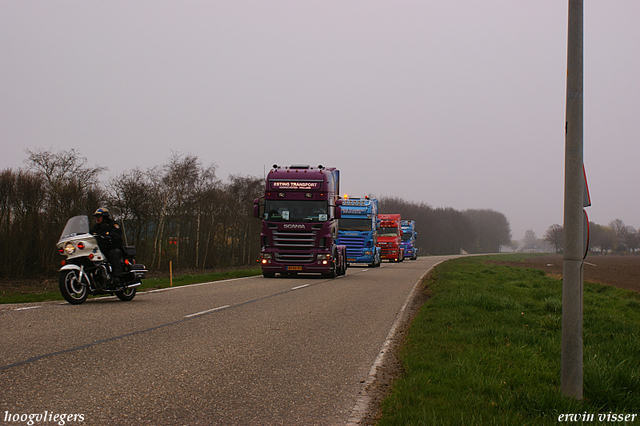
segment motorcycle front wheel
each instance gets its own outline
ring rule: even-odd
[[[89,287],[86,276],[84,276],[81,283],[79,271],[75,270],[65,270],[60,272],[59,279],[59,288],[65,300],[71,304],[81,304],[88,298],[88,287]]]
[[[128,288],[122,291],[119,291],[115,293],[118,298],[122,301],[129,301],[133,299],[135,297],[136,293],[136,288]]]

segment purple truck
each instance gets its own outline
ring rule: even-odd
[[[254,201],[254,216],[262,220],[260,262],[264,277],[273,278],[277,274],[294,275],[300,273],[319,273],[328,278],[333,278],[337,275],[344,275],[347,269],[346,256],[346,247],[338,244],[338,219],[340,218],[342,201],[339,196],[339,173],[337,169],[320,166],[316,168],[305,165],[295,165],[284,167],[274,165],[267,176],[264,195]]]

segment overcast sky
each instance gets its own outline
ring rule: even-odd
[[[541,237],[550,225],[563,222],[564,148],[568,1],[553,0],[448,0],[384,1],[366,0],[100,1],[0,0],[0,169],[25,167],[26,149],[76,150],[93,165],[109,167],[103,180],[136,167],[146,169],[166,163],[173,152],[196,155],[204,165],[216,163],[221,180],[232,174],[261,177],[274,163],[334,166],[341,170],[341,192],[353,195],[395,196],[436,207],[496,209],[507,216],[515,239],[521,239],[528,228]],[[585,1],[584,32],[584,159],[593,206],[587,209],[591,220],[604,225],[617,218],[636,228],[640,227],[638,168],[640,157],[640,0],[599,0]]]

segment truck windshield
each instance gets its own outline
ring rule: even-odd
[[[403,229],[402,241],[408,241],[412,239],[412,234],[409,230],[405,231]]]
[[[398,235],[398,228],[396,227],[382,227],[378,228],[378,236],[381,237],[393,237]]]
[[[325,222],[328,220],[327,205],[327,201],[287,200],[265,200],[264,218],[266,221],[289,222]]]
[[[345,218],[339,218],[339,230],[344,231],[372,231],[372,219]]]

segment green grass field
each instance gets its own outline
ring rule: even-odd
[[[599,417],[615,414],[640,414],[640,297],[635,293],[608,286],[585,283],[584,298],[584,401],[580,402],[560,396],[560,377],[562,281],[545,276],[544,271],[486,264],[487,257],[468,257],[447,262],[437,267],[428,283],[429,298],[413,322],[400,355],[405,372],[394,384],[392,394],[382,403],[383,416],[378,425],[557,425],[561,414],[594,414],[593,421],[569,422],[573,424],[614,424],[598,421]],[[507,255],[489,259],[518,260],[517,255]],[[625,424],[640,424],[640,419],[635,415],[635,421]]]

